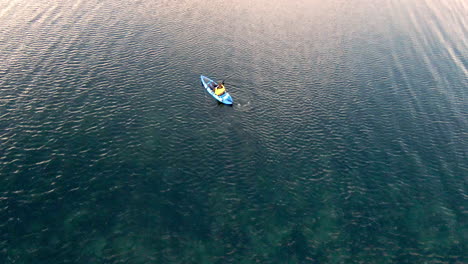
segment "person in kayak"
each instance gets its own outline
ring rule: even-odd
[[[208,85],[211,89],[211,90],[215,91],[219,86],[219,84],[212,82],[211,81]]]
[[[224,84],[222,83],[218,85],[216,85],[214,90],[215,94],[219,96],[220,95],[224,94],[225,91]]]

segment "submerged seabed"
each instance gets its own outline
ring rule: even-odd
[[[467,2],[458,0],[360,1],[219,1],[143,1],[89,0],[78,1],[0,0],[0,263],[454,263],[466,263],[467,216],[466,203],[468,109],[466,104],[468,75]],[[235,102],[233,107],[218,105],[199,84],[200,73],[224,80]]]

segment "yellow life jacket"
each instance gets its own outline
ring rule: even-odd
[[[225,89],[223,85],[220,85],[220,87],[215,89],[215,94],[219,96],[220,95],[222,95],[225,91]]]

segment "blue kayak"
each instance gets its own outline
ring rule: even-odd
[[[224,85],[220,85],[221,88],[214,88],[218,86],[218,83],[205,76],[201,75],[200,77],[203,85],[210,95],[212,95],[215,99],[224,104],[230,105],[234,104],[232,98],[229,93],[225,90]]]

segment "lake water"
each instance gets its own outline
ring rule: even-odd
[[[120,0],[0,0],[0,263],[434,263],[467,263],[468,96],[468,2],[463,0],[329,0],[237,0],[124,1]],[[200,85],[200,74],[219,80],[226,79],[226,86],[234,101],[233,107],[218,104]]]

